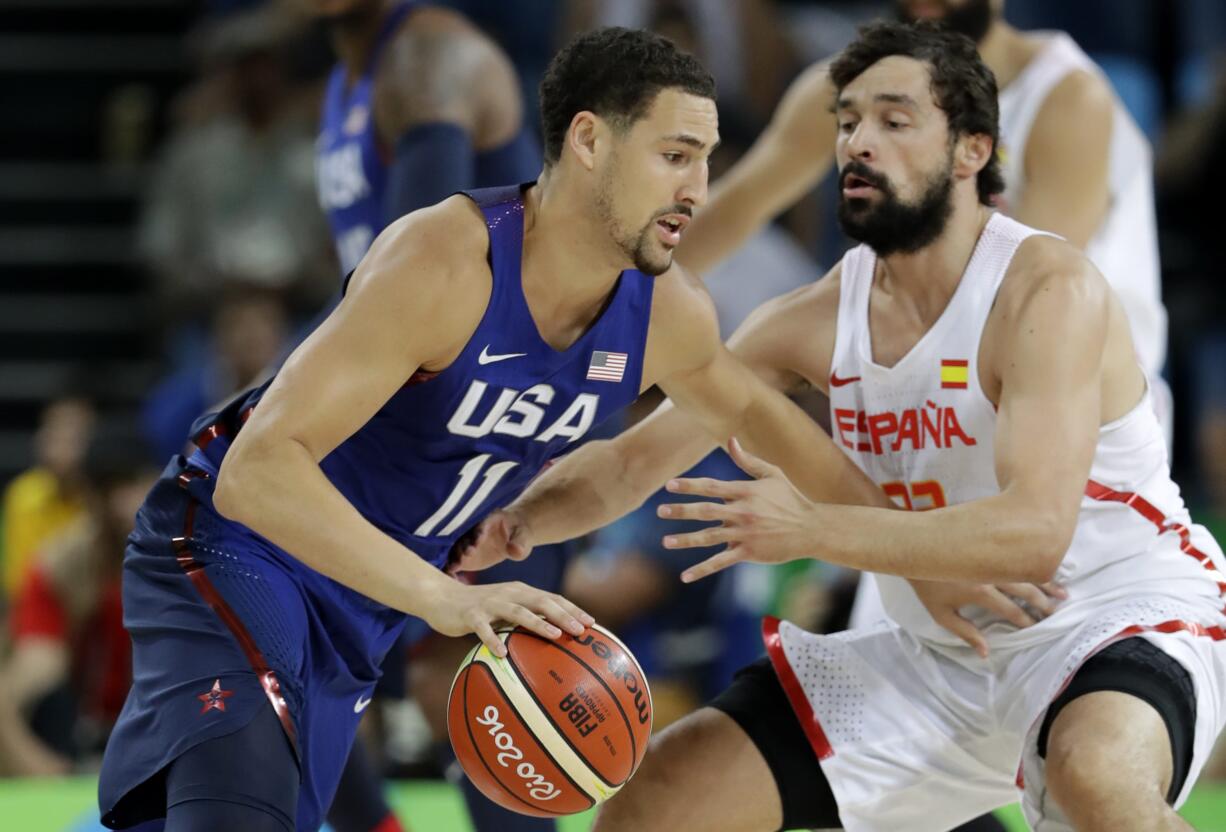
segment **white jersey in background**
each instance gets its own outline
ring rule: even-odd
[[[1023,630],[981,611],[963,610],[983,630],[991,651],[985,660],[933,621],[904,579],[877,575],[889,620],[870,628],[821,637],[768,619],[767,649],[832,785],[845,830],[940,832],[1018,798],[1020,786],[1028,819],[1036,830],[1070,830],[1061,812],[1047,798],[1035,740],[1044,710],[1085,659],[1114,640],[1133,634],[1145,637],[1180,661],[1196,682],[1198,718],[1192,764],[1180,801],[1185,799],[1226,718],[1226,562],[1213,539],[1190,519],[1168,470],[1164,439],[1146,394],[1127,414],[1101,428],[1072,543],[1056,576],[1070,595],[1051,616]],[[979,384],[978,355],[981,335],[1016,248],[1037,232],[1001,214],[991,215],[953,296],[933,327],[891,368],[873,362],[868,309],[877,256],[863,245],[844,256],[830,388],[832,438],[862,470],[903,506],[919,511],[997,495],[994,458],[995,410]]]
[[[1116,97],[1108,176],[1110,204],[1106,215],[1084,251],[1120,297],[1129,322],[1140,364],[1151,380],[1157,379],[1167,356],[1167,314],[1162,304],[1156,218],[1152,182],[1153,172],[1152,153],[1148,140]],[[1027,36],[1044,40],[1043,46],[1020,73],[999,95],[1001,151],[1006,188],[1001,198],[1003,211],[1019,204],[1026,187],[1025,150],[1029,135],[1040,109],[1056,86],[1073,72],[1083,71],[1105,80],[1101,68],[1064,32],[1027,32]],[[1075,126],[1070,126],[1070,140],[1075,141]]]

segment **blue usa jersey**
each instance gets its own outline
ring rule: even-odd
[[[523,200],[520,186],[469,192],[486,217],[493,285],[486,313],[457,360],[435,376],[416,375],[375,414],[372,419],[322,461],[323,472],[369,521],[437,566],[443,566],[454,541],[489,512],[512,501],[549,460],[574,448],[590,429],[638,398],[654,280],[636,270],[623,271],[602,316],[570,348],[558,352],[541,338],[523,294],[520,271],[523,231]],[[209,423],[238,424],[242,414],[257,402],[263,388],[238,399],[217,417],[204,419],[206,435]],[[217,467],[227,442],[208,443],[204,455]]]

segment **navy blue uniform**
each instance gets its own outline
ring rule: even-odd
[[[99,789],[104,825],[119,829],[161,814],[166,803],[155,776],[194,744],[242,729],[269,701],[293,746],[302,772],[296,823],[300,830],[316,830],[334,791],[363,708],[374,688],[381,659],[396,639],[407,617],[329,579],[246,527],[221,517],[212,506],[213,479],[232,438],[264,391],[260,387],[202,421],[195,454],[173,459],[141,509],[124,559],[125,625],[133,637],[134,684],[106,751]],[[323,460],[320,466],[336,488],[372,523],[438,567],[444,565],[454,542],[486,513],[513,500],[548,461],[574,447],[588,430],[638,397],[652,297],[653,279],[634,270],[623,272],[603,314],[572,347],[558,352],[541,338],[528,309],[520,279],[523,227],[522,190],[513,187],[472,193],[488,221],[493,287],[485,315],[457,360],[437,375],[416,375],[362,427]]]

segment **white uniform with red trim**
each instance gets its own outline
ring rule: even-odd
[[[1186,796],[1226,718],[1226,581],[1222,551],[1203,528],[1192,525],[1169,471],[1163,435],[1146,395],[1128,414],[1102,427],[1074,536],[1056,578],[1070,593],[1052,616],[1022,631],[980,610],[963,611],[985,631],[991,650],[986,661],[933,622],[904,579],[877,575],[890,621],[832,636],[816,636],[786,623],[767,622],[768,650],[834,790],[846,830],[947,830],[988,810],[1017,800],[1020,772],[1025,771],[1024,808],[1036,830],[1069,829],[1058,809],[1047,802],[1035,740],[1046,707],[1087,657],[1122,635],[1141,633],[1180,661],[1197,682],[1198,718],[1194,763],[1180,799]],[[995,409],[979,385],[979,341],[999,286],[1019,244],[1036,232],[998,213],[989,220],[949,305],[934,325],[893,368],[873,362],[867,312],[877,257],[863,245],[844,256],[830,392],[833,440],[901,504],[919,510],[984,498],[999,492],[994,466]]]

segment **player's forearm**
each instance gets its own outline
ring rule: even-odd
[[[794,485],[811,500],[823,503],[891,508],[892,504],[881,489],[868,477],[837,447],[826,433],[795,404],[782,395],[757,395],[746,412],[737,438],[753,453],[782,468]]]
[[[609,524],[636,509],[671,478],[691,468],[715,447],[716,442],[688,417],[666,401],[649,417],[612,440],[592,442],[556,463],[534,481],[510,508],[530,528],[533,544],[553,543],[576,538]]]
[[[329,481],[304,446],[291,440],[235,444],[223,462],[214,495],[214,505],[225,517],[244,524],[317,571],[374,600],[407,613],[423,616],[441,581],[450,579],[367,521]]]
[[[1060,521],[1035,509],[1021,507],[1007,493],[954,506],[922,512],[886,511],[868,508],[813,505],[804,533],[814,556],[834,564],[913,579],[960,581],[983,583],[1029,582],[1042,583],[1051,580],[1071,540],[1071,533]]]

